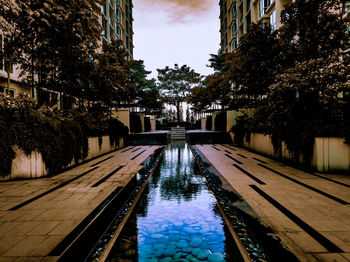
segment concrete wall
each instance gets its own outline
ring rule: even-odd
[[[314,151],[311,164],[312,167],[321,172],[344,171],[350,172],[350,145],[344,143],[344,138],[328,137],[316,137],[314,145]],[[266,135],[257,133],[252,133],[250,138],[250,142],[247,142],[244,138],[244,147],[245,147],[253,151],[261,153],[275,158],[279,157],[274,153],[272,143],[270,137]],[[285,143],[282,143],[282,150],[281,154],[283,159],[288,159],[293,160],[292,155],[287,151]],[[233,136],[232,132],[230,136]],[[301,159],[298,160],[301,162]]]
[[[124,108],[112,111],[112,116],[116,118],[120,121],[126,126],[129,128],[129,132],[130,130],[130,110],[128,108],[124,109],[122,109]]]
[[[16,156],[12,164],[12,171],[10,175],[5,177],[0,177],[0,180],[6,180],[19,178],[24,179],[29,179],[38,178],[43,176],[48,175],[45,164],[43,161],[41,153],[37,152],[33,152],[30,156],[27,156],[17,148],[16,152]],[[99,145],[99,141],[98,137],[89,137],[88,140],[89,151],[88,156],[85,160],[87,160],[112,151],[116,149],[124,146],[123,138],[120,137],[119,146],[111,146],[109,136],[103,136],[101,146]],[[70,166],[78,163],[74,163],[73,161]]]

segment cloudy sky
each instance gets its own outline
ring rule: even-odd
[[[152,71],[152,78],[157,76],[156,68],[163,68],[168,65],[173,67],[174,63],[181,65],[186,64],[199,73],[206,75],[212,72],[207,66],[210,53],[217,53],[219,46],[219,8],[217,0],[133,0],[134,7],[133,11],[134,21],[134,58],[144,60],[147,70]]]

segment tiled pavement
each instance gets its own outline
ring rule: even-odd
[[[313,174],[302,171],[242,149],[227,145],[218,145],[196,145],[195,148],[201,152],[256,212],[274,231],[296,256],[302,261],[350,261],[350,175]]]
[[[137,146],[122,149],[81,165],[75,168],[50,178],[44,178],[36,180],[28,180],[4,182],[0,182],[0,262],[23,261],[55,261],[56,257],[46,257],[64,238],[114,190],[120,186],[125,186],[130,180],[142,167],[142,162],[159,147],[155,146]]]

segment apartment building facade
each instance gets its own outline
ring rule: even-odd
[[[281,25],[281,14],[285,6],[293,0],[220,0],[220,24],[221,46],[222,51],[226,53],[234,51],[238,46],[240,38],[246,33],[248,28],[251,23],[256,23],[260,21],[265,24],[269,24],[274,29],[278,29]]]
[[[132,14],[133,5],[132,0],[105,0],[103,5],[101,7],[101,16],[102,34],[104,39],[108,41],[112,39],[119,39],[123,40],[126,49],[128,50],[130,57],[133,57],[133,12]]]

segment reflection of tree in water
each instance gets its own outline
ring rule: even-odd
[[[197,183],[195,179],[197,175],[194,171],[194,162],[189,162],[183,163],[183,156],[185,148],[184,145],[174,145],[170,153],[171,154],[166,157],[171,159],[166,163],[170,164],[168,174],[161,179],[160,192],[162,199],[166,200],[175,199],[181,200],[182,199],[188,201],[193,199],[201,189],[202,185]]]

